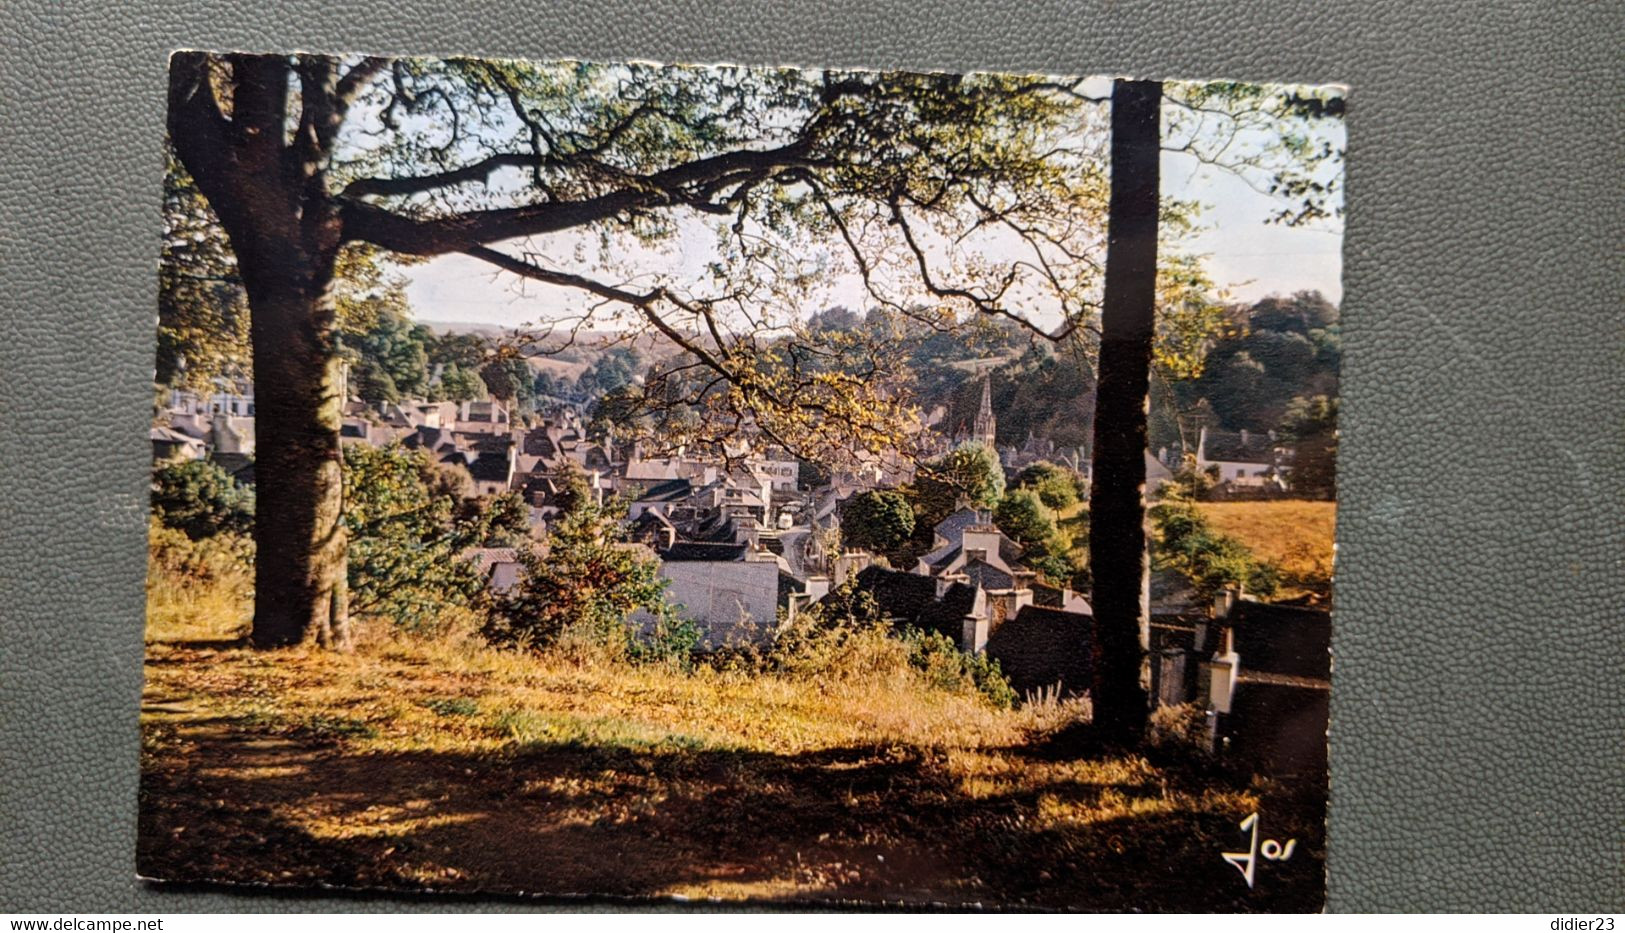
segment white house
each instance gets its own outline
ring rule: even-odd
[[[1210,431],[1205,426],[1200,431],[1196,454],[1196,468],[1202,472],[1217,471],[1216,480],[1238,486],[1262,486],[1276,481],[1284,470],[1281,464],[1282,458],[1272,435],[1246,431],[1232,432]]]
[[[663,553],[659,575],[668,582],[667,599],[679,608],[679,615],[701,625],[703,643],[709,646],[770,641],[776,631],[779,608],[791,606],[791,597],[803,588],[786,573],[772,554],[751,551],[746,545],[723,544],[718,545],[681,542]]]

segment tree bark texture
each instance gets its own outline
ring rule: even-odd
[[[1091,479],[1089,540],[1095,634],[1093,699],[1095,720],[1101,737],[1112,743],[1134,744],[1142,737],[1147,719],[1146,656],[1149,632],[1147,590],[1149,571],[1145,510],[1148,387],[1154,337],[1159,188],[1161,82],[1117,80],[1112,94],[1111,192]]]
[[[343,480],[339,434],[342,411],[341,363],[335,352],[335,314],[331,286],[343,226],[320,169],[336,122],[331,63],[317,58],[303,64],[300,79],[315,103],[291,139],[288,133],[290,60],[281,56],[229,55],[229,75],[212,74],[207,56],[179,52],[171,62],[170,133],[176,152],[216,212],[231,243],[250,308],[255,396],[256,558],[255,611],[250,640],[258,648],[311,643],[340,648],[348,642],[347,544],[343,515]],[[229,82],[232,116],[225,121],[214,89],[220,82]]]

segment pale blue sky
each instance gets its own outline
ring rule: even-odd
[[[1282,204],[1225,170],[1202,165],[1186,154],[1164,153],[1162,171],[1164,196],[1203,203],[1202,232],[1186,240],[1187,250],[1208,255],[1208,271],[1215,284],[1234,301],[1251,301],[1269,294],[1316,289],[1335,302],[1341,302],[1341,219],[1292,228],[1265,222]],[[401,271],[409,281],[408,296],[419,320],[460,322],[513,327],[582,312],[588,300],[577,290],[548,286],[499,273],[482,261],[452,254]],[[634,247],[614,257],[601,256],[595,243],[573,235],[555,235],[529,244],[552,258],[554,267],[595,277],[625,276],[627,268],[681,278],[702,273],[711,255],[712,233],[699,222],[680,225],[681,233],[659,253]],[[808,312],[838,304],[860,310],[869,304],[856,275],[834,276],[816,296],[810,296]],[[1342,147],[1342,127],[1335,127],[1334,145]],[[619,270],[609,271],[611,257]]]

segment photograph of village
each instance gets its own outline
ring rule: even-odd
[[[756,67],[182,52],[171,57],[151,445],[153,454],[138,870],[149,881],[653,902],[1089,911],[1319,911],[1323,905],[1340,331],[1344,89],[1330,86]]]

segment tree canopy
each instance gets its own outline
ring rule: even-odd
[[[931,527],[961,506],[982,509],[992,509],[1004,494],[1005,483],[1003,471],[997,453],[985,445],[977,442],[968,442],[923,465],[914,483],[915,511],[923,529]]]
[[[914,534],[916,521],[913,509],[905,496],[893,490],[870,490],[855,495],[844,509],[841,522],[842,535],[847,544],[881,553],[889,552],[903,544]]]
[[[460,253],[514,278],[573,291],[582,302],[529,332],[575,337],[598,329],[657,339],[680,350],[620,391],[619,422],[678,444],[726,449],[742,440],[764,440],[803,460],[870,459],[907,445],[917,419],[903,378],[908,362],[897,327],[811,327],[803,316],[834,277],[858,282],[875,319],[952,333],[971,323],[1002,322],[1040,340],[1087,339],[1105,299],[1108,114],[1101,82],[1051,77],[352,57],[179,53],[171,59],[169,128],[174,154],[225,234],[251,314],[261,464],[258,589],[288,597],[256,606],[255,643],[279,645],[342,626],[343,496],[337,457],[338,348],[345,334],[344,263],[358,257],[400,265]],[[1269,158],[1244,153],[1260,119],[1340,109],[1340,97],[1235,86],[1176,86],[1167,93],[1191,117],[1170,122],[1173,147],[1245,174],[1302,202],[1291,223],[1335,207],[1325,177],[1293,169],[1320,145],[1313,133],[1284,134]],[[1199,263],[1176,263],[1173,251],[1146,294],[1164,303],[1169,366],[1196,351],[1213,311]],[[1147,207],[1152,234],[1177,235],[1191,208],[1158,202],[1154,186]],[[404,391],[382,352],[374,365],[372,395]],[[387,300],[387,282],[361,278],[363,296]],[[488,355],[456,361],[462,371],[487,375]],[[175,225],[171,244],[196,238]],[[528,371],[512,393],[535,388]]]

